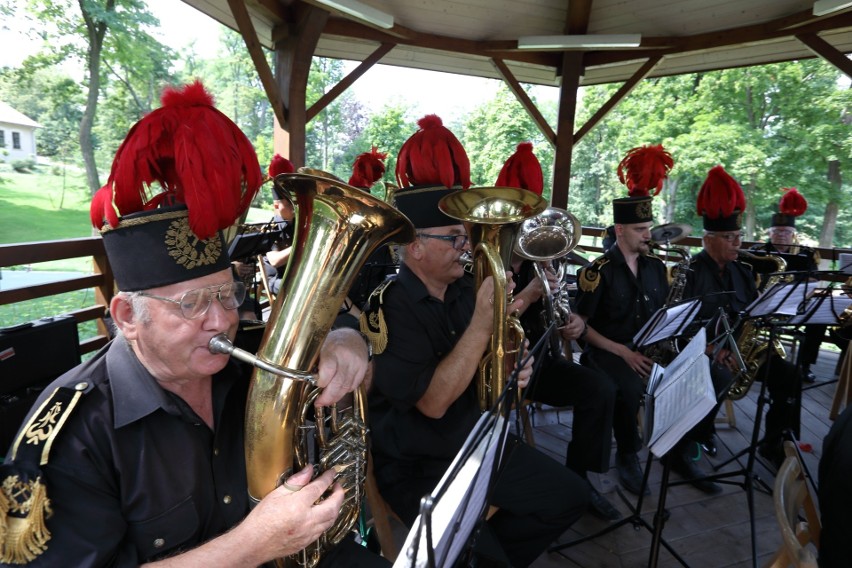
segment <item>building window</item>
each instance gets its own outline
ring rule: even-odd
[[[4,130],[0,130],[0,148],[5,148],[6,144],[5,137],[5,132]]]
[[[12,141],[13,149],[18,150],[22,149],[21,148],[21,144],[20,133],[18,132],[13,132],[12,135]]]

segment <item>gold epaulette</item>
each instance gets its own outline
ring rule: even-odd
[[[392,283],[396,281],[396,276],[392,275],[387,278],[373,291],[368,299],[366,308],[361,314],[359,320],[359,325],[361,332],[365,334],[371,342],[374,354],[379,355],[386,349],[388,339],[387,328],[382,309],[383,299],[383,295],[385,291]]]
[[[590,264],[582,268],[578,276],[578,284],[581,290],[585,292],[593,292],[598,286],[600,282],[600,269],[610,261],[605,254],[596,259]]]
[[[0,562],[12,564],[24,564],[33,560],[45,551],[51,535],[44,521],[52,515],[51,505],[42,476],[41,466],[47,464],[50,450],[56,437],[87,387],[89,383],[81,382],[72,388],[58,387],[33,414],[31,419],[21,430],[11,450],[11,461],[0,467]]]

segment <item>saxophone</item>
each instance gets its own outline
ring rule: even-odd
[[[667,308],[683,300],[683,295],[687,280],[687,274],[690,270],[689,266],[691,255],[686,247],[664,246],[652,242],[652,247],[664,252],[668,255],[673,253],[679,256],[680,260],[670,269],[670,289],[662,308]],[[643,350],[643,354],[651,359],[659,365],[667,365],[679,351],[675,339],[671,338],[654,343]]]
[[[757,327],[751,319],[743,323],[741,332],[737,342],[737,346],[741,354],[744,368],[737,372],[727,395],[732,400],[738,400],[744,397],[748,392],[756,378],[758,370],[771,354],[770,348],[781,358],[786,358],[786,351],[778,338],[774,338],[770,346],[768,334],[765,329]],[[773,262],[773,272],[767,280],[763,289],[767,290],[779,282],[792,280],[792,276],[777,274],[786,271],[786,261],[778,255],[769,254],[760,256],[741,250],[738,257],[747,262],[764,261]]]
[[[275,180],[297,198],[296,231],[291,257],[256,357],[241,354],[220,337],[211,340],[210,351],[225,352],[254,364],[246,410],[246,462],[249,497],[254,505],[283,482],[285,478],[312,462],[318,462],[318,473],[333,468],[346,496],[337,520],[320,538],[298,553],[275,561],[278,567],[314,567],[321,561],[323,554],[351,531],[360,513],[366,469],[367,436],[365,395],[362,388],[355,391],[350,408],[315,408],[314,402],[319,393],[312,374],[323,342],[356,275],[370,254],[384,242],[408,243],[416,237],[414,227],[402,213],[370,194],[326,176],[296,173],[278,175]]]
[[[439,203],[439,209],[448,216],[463,222],[469,236],[473,252],[472,261],[476,290],[490,273],[494,283],[493,319],[494,323],[490,347],[480,362],[478,378],[476,385],[481,411],[488,411],[499,402],[507,383],[507,378],[514,369],[518,350],[523,345],[524,331],[516,314],[507,314],[507,307],[512,301],[506,276],[506,267],[511,265],[511,257],[521,222],[542,212],[546,207],[546,201],[534,193],[526,190],[504,187],[486,187],[457,191],[443,197]]]

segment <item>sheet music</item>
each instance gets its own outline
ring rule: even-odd
[[[773,316],[781,315],[794,316],[802,313],[803,303],[808,300],[819,286],[819,282],[806,281],[795,283],[780,283],[767,290],[746,308],[746,312],[752,317]]]
[[[646,400],[646,416],[651,420],[646,422],[646,441],[652,453],[658,457],[665,455],[677,442],[715,406],[716,398],[710,377],[709,360],[704,353],[706,346],[706,331],[703,327],[668,367],[657,371],[660,376],[650,383]]]
[[[808,304],[805,309],[805,313],[800,315],[795,316],[787,322],[792,325],[818,324],[831,325],[837,325],[839,322],[839,316],[852,304],[852,300],[843,292],[839,290],[826,289],[826,296],[815,295]]]
[[[671,307],[659,309],[642,327],[633,338],[634,344],[640,348],[677,335],[683,332],[698,312],[700,305],[700,299],[695,299],[684,303],[675,305]]]
[[[484,412],[470,436],[487,431],[466,459],[462,459],[468,448],[465,444],[439,483],[438,488],[446,488],[441,495],[437,489],[431,493],[435,503],[431,517],[431,526],[436,568],[452,566],[468,543],[471,534],[485,509],[487,494],[495,461],[502,452],[502,445],[505,417]],[[429,567],[426,531],[419,529],[423,521],[422,515],[418,515],[406,539],[401,553],[394,564],[394,568],[425,568]],[[495,425],[487,425],[487,421],[494,421]]]

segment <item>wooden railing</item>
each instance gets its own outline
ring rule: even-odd
[[[55,282],[5,290],[0,290],[0,305],[4,305],[81,290],[95,289],[95,304],[68,313],[75,318],[77,324],[96,320],[97,325],[97,335],[80,341],[80,353],[85,354],[96,350],[106,344],[109,338],[108,330],[103,318],[115,291],[115,284],[112,272],[105,253],[102,239],[98,237],[91,237],[56,241],[48,241],[0,245],[0,268],[59,260],[88,257],[92,259],[94,274],[71,278]]]

